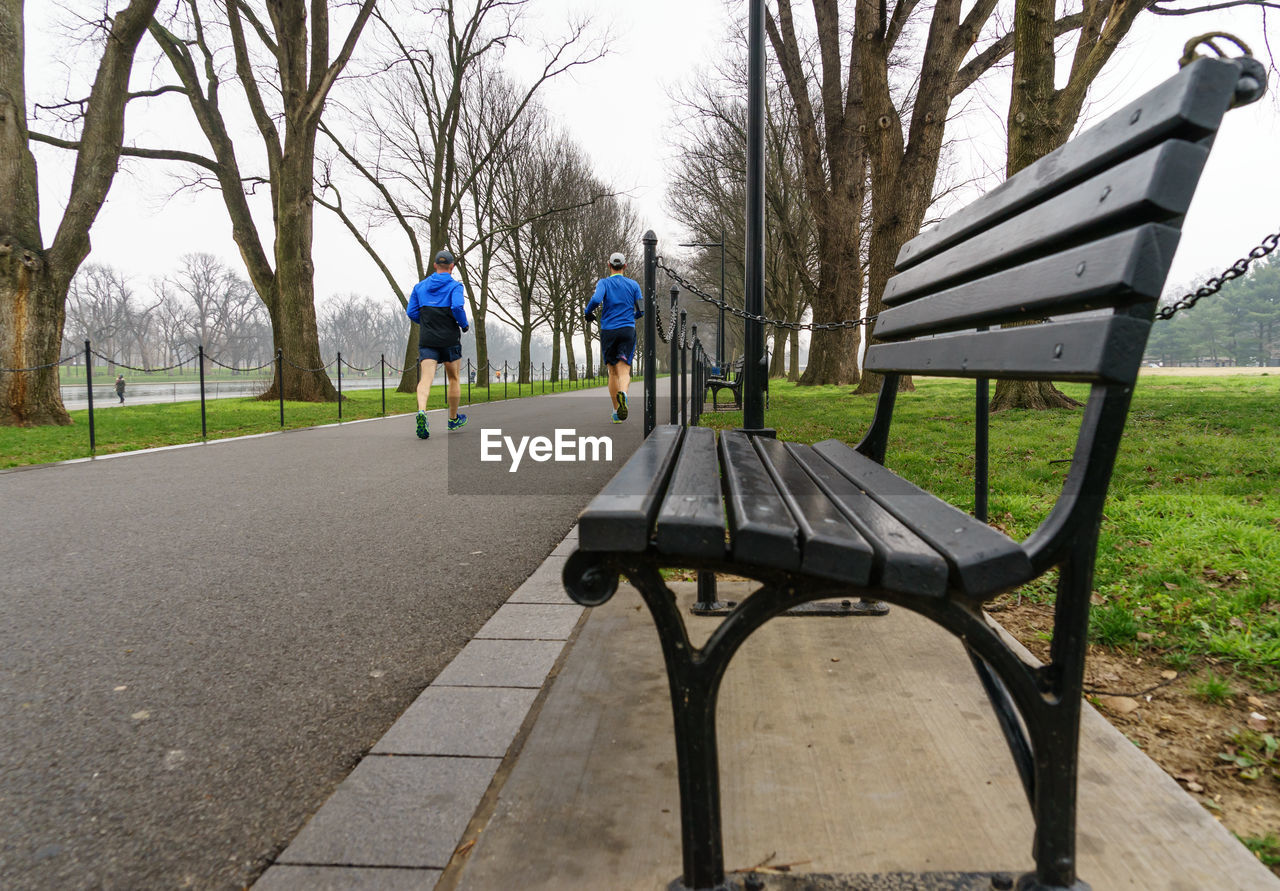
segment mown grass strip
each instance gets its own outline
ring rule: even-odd
[[[113,405],[95,410],[94,423],[97,455],[201,441],[200,402]],[[210,440],[336,423],[338,419],[338,403],[285,402],[283,428],[280,423],[278,401],[233,397],[206,401],[207,435]],[[72,426],[21,428],[0,426],[0,468],[61,461],[89,457],[88,410],[71,411]],[[382,394],[378,389],[344,391],[342,422],[379,417],[382,412]],[[487,389],[472,385],[468,404],[466,383],[462,384],[464,405],[504,401],[504,386],[498,382]],[[415,394],[396,393],[389,387],[386,392],[386,414],[391,415],[415,412],[417,407]],[[438,382],[432,387],[428,409],[445,408],[445,384]],[[507,399],[529,398],[530,386],[524,383],[520,398],[514,382],[507,388]],[[601,386],[602,380],[585,380],[566,385],[570,389]],[[542,395],[541,382],[536,382],[531,395]],[[548,381],[547,394],[553,392]]]

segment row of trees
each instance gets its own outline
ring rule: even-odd
[[[275,355],[269,319],[250,283],[215,256],[203,252],[181,256],[177,269],[140,287],[121,271],[105,264],[86,263],[73,279],[68,293],[62,357],[81,353],[85,339],[91,341],[94,351],[116,363],[145,368],[159,368],[191,360],[202,344],[208,362],[236,368],[251,368],[270,363]],[[410,322],[395,302],[354,293],[334,296],[318,306],[317,323],[321,356],[331,363],[340,352],[346,364],[360,368],[376,367],[384,356],[393,369],[399,363],[400,349]],[[518,368],[522,336],[500,321],[490,321],[488,342],[496,367]],[[552,347],[544,329],[531,343],[526,363],[553,365]],[[474,355],[474,339],[466,343],[468,355]]]
[[[0,140],[0,368],[38,370],[0,373],[0,424],[69,423],[58,395],[56,366],[72,280],[89,252],[88,232],[105,200],[121,156],[184,165],[190,186],[218,189],[249,280],[267,315],[274,346],[295,357],[264,398],[335,399],[328,377],[298,370],[321,365],[312,253],[315,204],[338,214],[382,269],[401,307],[436,249],[448,242],[458,256],[485,360],[485,315],[493,311],[520,330],[526,367],[534,328],[547,324],[573,366],[573,335],[589,337],[565,295],[580,305],[603,256],[637,240],[634,217],[613,190],[594,177],[581,151],[538,110],[535,93],[548,81],[605,53],[587,21],[567,22],[563,37],[544,42],[544,68],[531,84],[520,85],[502,71],[503,52],[518,40],[526,0],[480,0],[472,3],[366,0],[333,6],[297,0],[180,0],[161,6],[154,0],[106,3],[90,38],[99,66],[86,95],[46,106],[42,125],[29,126],[24,59],[24,4],[18,0],[0,1]],[[65,212],[52,243],[41,234],[32,141],[75,151],[76,167]],[[184,100],[204,145],[137,146],[124,130],[127,105]],[[407,282],[392,274],[383,225],[401,230],[417,262],[417,277]],[[404,335],[404,365],[415,365],[416,329]],[[256,135],[247,139],[235,129],[237,114],[252,121]],[[339,102],[333,91],[343,74],[352,75]],[[504,285],[512,297],[490,303]],[[133,71],[151,82],[131,85]]]
[[[902,245],[929,222],[928,214],[955,184],[946,178],[947,126],[963,94],[998,67],[1012,67],[1006,122],[1005,176],[1011,175],[1064,143],[1080,120],[1088,90],[1141,15],[1183,15],[1220,8],[1165,0],[1104,0],[1059,13],[1053,0],[1016,0],[1010,5],[991,0],[940,0],[934,4],[779,0],[766,11],[765,25],[773,60],[767,138],[768,290],[774,294],[765,314],[797,322],[808,308],[814,322],[836,322],[879,313],[879,299]],[[745,75],[739,38],[728,63],[684,102],[697,126],[689,130],[680,176],[668,197],[673,211],[701,241],[714,240],[723,226],[740,245],[743,203],[721,183],[741,183],[744,154]],[[879,376],[859,374],[863,327],[813,332],[804,383],[858,383],[860,393],[879,389]],[[1050,385],[1000,381],[992,407],[1074,405]],[[709,250],[694,261],[702,283],[712,283],[716,258]],[[1225,5],[1266,7],[1266,3],[1242,0]],[[782,352],[775,336],[775,364]]]
[[[1169,321],[1156,323],[1148,342],[1146,361],[1168,365],[1205,365],[1280,366],[1280,261],[1274,254],[1254,264],[1246,275],[1227,282],[1218,293],[1198,302],[1192,310],[1177,313]]]
[[[607,254],[623,245],[637,255],[639,226],[622,195],[595,175],[581,150],[539,109],[538,92],[550,81],[601,57],[609,47],[585,18],[564,21],[559,35],[541,35],[542,70],[520,82],[503,67],[507,46],[528,39],[522,20],[530,0],[360,0],[334,5],[296,0],[115,0],[84,6],[102,12],[91,39],[98,65],[85,94],[46,107],[39,127],[29,125],[22,0],[0,2],[0,370],[44,366],[33,372],[0,372],[0,424],[68,423],[58,395],[56,367],[72,280],[89,253],[89,234],[122,156],[181,165],[191,185],[218,189],[249,280],[269,319],[273,346],[296,358],[266,397],[335,399],[328,377],[298,370],[321,365],[311,243],[316,204],[335,214],[382,271],[389,291],[402,306],[410,284],[391,272],[409,252],[422,279],[434,250],[447,242],[459,257],[482,363],[487,357],[486,320],[491,312],[520,331],[522,361],[540,325],[572,368],[577,342],[593,343],[578,311]],[[902,1],[891,7],[866,0],[775,0],[764,16],[773,62],[770,134],[770,314],[829,323],[874,313],[900,246],[918,231],[939,197],[947,124],[960,96],[1002,63],[1012,62],[1005,172],[1010,175],[1065,141],[1080,117],[1088,88],[1141,15],[1200,12],[1184,0],[1105,0],[1059,15],[1053,0]],[[693,128],[678,188],[698,200],[681,217],[697,240],[712,241],[726,231],[728,268],[739,268],[741,167],[743,65],[732,57],[721,76],[689,99]],[[51,241],[41,234],[33,141],[74,151],[76,160],[65,211]],[[125,108],[134,103],[183,102],[199,144],[142,146],[125,131]],[[859,382],[861,327],[814,333],[805,383]],[[1056,393],[1001,384],[995,405],[1051,400]],[[413,365],[415,330],[404,337],[404,365]],[[251,138],[236,131],[237,114],[252,122]],[[1226,5],[1269,6],[1265,0],[1234,0]],[[864,376],[859,388],[874,391],[879,381]]]

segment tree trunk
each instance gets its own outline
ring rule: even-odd
[[[290,146],[292,134],[286,134],[286,147],[277,190],[275,258],[276,267],[274,299],[268,305],[274,333],[274,346],[283,353],[282,373],[285,398],[300,401],[329,402],[338,400],[337,392],[325,369],[320,353],[314,294],[314,265],[312,260],[314,209],[312,186],[315,135],[312,130],[292,137],[304,143],[299,147]],[[277,378],[261,399],[272,400],[279,399],[281,381]]]
[[[552,382],[557,382],[560,378],[559,372],[561,348],[560,347],[561,326],[558,321],[553,330],[552,343],[552,350],[550,374],[550,378]]]
[[[32,371],[0,372],[0,426],[68,425],[72,422],[60,398],[59,371],[56,362],[62,339],[66,287],[59,288],[36,254],[19,248],[9,238],[0,242],[0,359],[10,368],[20,369],[44,366]]]
[[[518,384],[526,384],[531,383],[532,378],[530,370],[531,352],[531,341],[532,331],[531,327],[526,326],[521,332],[518,378]]]
[[[1060,392],[1051,382],[1018,380],[999,380],[990,404],[990,411],[995,412],[1013,408],[1040,410],[1056,408],[1078,408],[1083,404]]]
[[[799,331],[793,328],[789,333],[789,340],[790,352],[787,375],[787,380],[794,382],[799,380],[800,376],[799,365]]]
[[[786,375],[786,357],[785,353],[786,339],[786,330],[774,327],[773,336],[774,349],[770,360],[769,373],[769,378],[780,378]]]
[[[860,317],[863,288],[863,275],[858,241],[860,234],[860,192],[856,203],[852,195],[838,201],[837,195],[829,195],[823,203],[829,208],[824,213],[815,215],[819,228],[818,250],[819,280],[813,303],[813,319],[814,323],[843,321]],[[857,359],[861,344],[861,327],[852,327],[825,331],[813,330],[807,368],[800,380],[800,385],[845,384],[858,383],[860,375]]]
[[[156,7],[158,0],[134,0],[110,19],[110,29],[89,96],[86,102],[75,168],[65,211],[51,247],[45,248],[39,222],[38,179],[26,118],[24,0],[0,0],[0,366],[14,371],[0,371],[0,426],[66,425],[71,422],[60,397],[58,364],[65,316],[65,301],[70,281],[90,250],[89,232],[112,184],[121,150],[128,83],[137,45]]]

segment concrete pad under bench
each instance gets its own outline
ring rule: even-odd
[[[731,665],[721,691],[718,722],[727,869],[790,864],[794,872],[850,874],[907,871],[1029,871],[1033,828],[1025,797],[989,704],[959,642],[920,616],[896,607],[886,618],[778,618],[753,635]],[[612,601],[589,612],[468,860],[446,872],[445,883],[474,891],[513,887],[664,889],[680,872],[679,805],[667,683],[655,630],[638,594],[624,584]],[[1081,739],[1079,838],[1080,876],[1096,891],[1116,889],[1280,889],[1280,881],[1157,766],[1087,705]],[[692,640],[701,644],[720,620],[686,615]],[[742,583],[720,586],[723,599],[742,599],[750,588]],[[674,585],[685,606],[694,601],[693,584]]]

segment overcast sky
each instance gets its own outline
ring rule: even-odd
[[[667,173],[674,155],[668,137],[669,93],[720,55],[729,14],[721,0],[597,0],[589,6],[598,23],[614,35],[610,56],[553,85],[544,96],[545,104],[594,159],[600,176],[634,195],[644,224],[668,244],[682,239],[662,208]],[[1228,114],[1190,213],[1170,280],[1171,290],[1224,268],[1280,226],[1280,179],[1274,167],[1280,145],[1280,86],[1272,83],[1270,95],[1260,103]],[[149,277],[170,272],[178,255],[197,250],[215,253],[241,268],[222,201],[215,193],[171,195],[176,167],[132,160],[116,181],[92,233],[92,261],[112,264],[136,277],[141,288]],[[1096,120],[1174,73],[1186,38],[1210,30],[1231,30],[1264,56],[1261,18],[1256,11],[1235,10],[1194,17],[1160,18],[1145,15],[1091,93],[1091,113]],[[381,299],[389,295],[385,283],[358,246],[323,209],[316,208],[316,297],[356,291]],[[58,62],[68,53],[51,20],[56,3],[27,2],[28,102],[60,99],[66,76]],[[948,128],[949,135],[968,137],[955,150],[958,164],[970,171],[1003,166],[998,82],[965,103],[966,112]],[[190,112],[178,96],[144,110],[131,106],[128,128],[139,144],[164,145],[166,136],[189,127]],[[35,149],[41,172],[42,217],[46,241],[52,238],[65,201],[69,153],[38,145]],[[542,27],[553,31],[569,9],[583,7],[568,0],[535,0]],[[1280,53],[1280,18],[1273,17],[1271,43]],[[403,286],[412,285],[413,266],[406,264]],[[207,153],[205,145],[187,146]],[[625,112],[625,124],[614,115]]]

